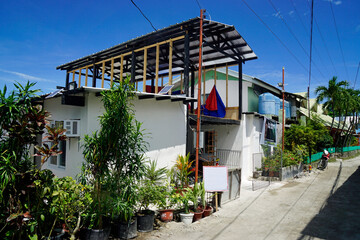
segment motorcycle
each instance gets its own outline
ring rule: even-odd
[[[318,164],[317,169],[323,170],[327,167],[328,161],[330,157],[330,153],[325,149],[323,152],[322,156]]]

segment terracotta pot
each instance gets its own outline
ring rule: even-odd
[[[165,222],[169,222],[173,220],[173,217],[174,209],[162,209],[164,210],[159,210],[160,214],[160,217],[161,221]]]
[[[213,210],[214,209],[210,206],[206,206],[206,208],[205,208],[203,213],[203,217],[207,217],[211,215]]]
[[[193,222],[195,222],[201,219],[203,215],[203,212],[205,211],[201,210],[196,210],[198,211],[194,212]]]

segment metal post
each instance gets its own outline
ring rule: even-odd
[[[68,90],[69,80],[69,72],[66,73],[66,78],[65,89]]]
[[[97,68],[95,62],[95,61],[94,59],[93,68],[93,74],[92,83],[92,87],[94,87],[95,89],[96,85],[97,72]]]
[[[135,83],[135,77],[136,71],[135,73],[136,63],[136,58],[135,53],[136,52],[132,51],[131,64],[131,83]]]
[[[187,30],[185,35],[184,50],[184,80],[185,90],[185,94],[188,98],[189,94],[189,34]]]
[[[191,97],[194,98],[194,94],[195,82],[195,72],[193,68],[191,71]],[[191,113],[193,113],[194,108],[194,104],[192,101],[191,103]]]
[[[195,184],[198,180],[198,174],[199,154],[199,149],[200,129],[200,122],[201,102],[201,86],[202,66],[202,45],[203,37],[202,39],[203,29],[203,12],[205,12],[205,10],[201,9],[200,12],[200,22],[199,51],[199,65],[198,74],[198,87],[197,106],[197,125],[196,134],[197,132],[196,139],[196,155],[195,180]]]
[[[239,98],[239,120],[241,120],[242,116],[242,61],[239,61],[238,66],[238,76],[239,82],[238,86]]]
[[[284,143],[284,138],[285,122],[285,103],[284,105],[285,100],[284,93],[285,93],[284,88],[284,66],[282,69],[282,101],[283,99],[282,103],[283,107],[282,105],[282,143],[281,160],[281,170],[283,166],[283,159]],[[281,177],[282,179],[282,176]]]

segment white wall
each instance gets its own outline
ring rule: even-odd
[[[142,128],[146,134],[144,139],[149,143],[149,147],[146,158],[158,161],[158,167],[170,167],[175,163],[176,159],[179,154],[185,155],[186,139],[186,123],[185,106],[180,102],[172,102],[169,100],[156,101],[155,99],[138,100],[136,97],[133,101],[136,119],[143,123]],[[101,97],[96,97],[94,93],[86,93],[85,107],[80,107],[61,104],[61,98],[54,98],[45,100],[44,106],[47,111],[51,113],[51,119],[54,120],[80,119],[80,138],[69,138],[66,151],[66,168],[55,166],[47,163],[43,166],[53,171],[55,175],[60,177],[65,176],[71,176],[73,177],[81,171],[81,166],[83,161],[82,148],[82,140],[85,134],[90,134],[94,131],[99,129],[99,116],[102,115],[104,109],[101,101]]]

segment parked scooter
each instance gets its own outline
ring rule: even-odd
[[[330,157],[330,153],[325,149],[324,150],[322,156],[318,164],[317,169],[323,170],[327,167],[328,161]]]

